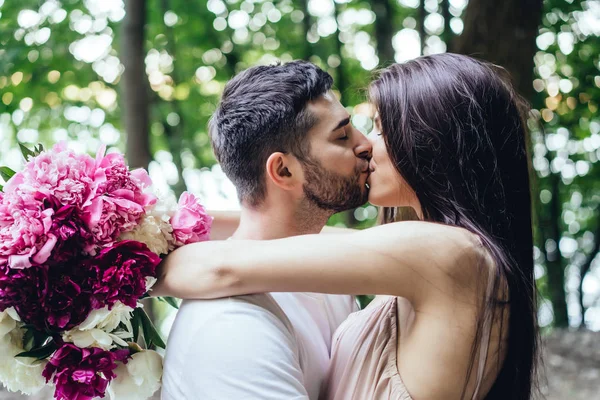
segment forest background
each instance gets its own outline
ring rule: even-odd
[[[586,389],[578,380],[600,379],[600,357],[597,352],[600,327],[600,141],[600,1],[594,0],[219,0],[200,1],[168,0],[0,0],[0,164],[18,168],[22,161],[18,143],[31,147],[41,141],[46,147],[65,139],[75,150],[94,153],[101,142],[125,152],[131,167],[146,167],[162,191],[178,195],[187,189],[198,195],[209,209],[238,209],[236,192],[213,158],[206,126],[226,82],[238,72],[253,65],[298,59],[310,60],[334,76],[336,93],[353,116],[352,123],[365,134],[372,126],[364,90],[380,68],[420,56],[448,51],[471,55],[499,64],[509,71],[518,90],[533,106],[529,122],[535,221],[535,271],[540,294],[539,321],[549,343],[556,343],[556,359],[548,358],[549,369],[574,364],[572,382],[564,383],[576,393]],[[367,205],[333,217],[329,224],[360,228],[374,225],[378,209]],[[158,326],[167,334],[175,314],[158,302],[152,306]]]

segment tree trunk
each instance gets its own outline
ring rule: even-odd
[[[470,0],[465,11],[463,33],[453,42],[453,50],[458,53],[469,55],[486,60],[506,68],[511,75],[518,92],[527,99],[531,99],[533,92],[532,86],[534,67],[533,57],[536,50],[536,39],[541,18],[543,0],[510,0],[500,1],[478,0]]]
[[[393,13],[393,8],[389,0],[373,0],[371,5],[376,16],[375,31],[379,61],[379,67],[385,67],[391,64],[395,61],[395,51],[393,47],[392,40],[395,31]]]
[[[125,7],[126,14],[121,26],[121,60],[125,68],[123,75],[121,88],[123,97],[122,105],[124,124],[127,133],[126,146],[126,154],[130,167],[135,168],[141,167],[146,168],[152,159],[149,140],[149,103],[148,88],[144,62],[145,56],[144,48],[146,13],[146,0],[125,0]]]
[[[546,252],[546,260],[549,296],[553,307],[554,319],[554,326],[559,327],[568,327],[569,323],[565,289],[565,270],[562,256],[559,245],[562,234],[560,227],[561,216],[560,177],[556,174],[551,174],[549,178],[551,185],[552,198],[549,204],[550,209],[549,218],[546,225],[548,229],[548,234],[547,239],[553,240],[556,244],[557,248],[552,252]]]
[[[420,40],[420,52],[422,56],[424,53],[426,38],[426,34],[424,22],[427,14],[425,6],[425,0],[421,0],[420,2],[419,9],[419,16],[418,14],[419,20],[418,25]]]

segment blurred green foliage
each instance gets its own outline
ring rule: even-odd
[[[371,121],[364,116],[366,96],[364,91],[383,58],[385,33],[381,26],[391,27],[390,37],[397,62],[426,53],[445,52],[446,42],[462,32],[461,16],[468,0],[426,0],[421,14],[418,0],[245,0],[213,0],[194,2],[179,0],[148,0],[146,32],[146,72],[149,84],[151,149],[170,186],[184,179],[176,173],[203,170],[214,165],[206,127],[225,83],[238,71],[256,64],[304,58],[314,62],[332,74],[342,101],[356,117],[352,120],[364,133],[370,129]],[[582,317],[578,299],[581,269],[588,270],[582,302],[588,309],[587,320],[600,330],[600,272],[594,263],[600,232],[600,170],[597,163],[600,156],[600,4],[594,1],[568,0],[546,0],[537,43],[539,50],[535,56],[535,96],[529,100],[535,110],[530,120],[533,165],[537,178],[534,185],[537,273],[542,295],[541,324],[551,324],[552,308],[545,299],[554,290],[566,290],[571,324],[578,325]],[[20,158],[17,143],[50,145],[58,140],[69,140],[81,151],[95,152],[100,142],[124,149],[120,79],[123,71],[120,47],[124,9],[122,0],[0,0],[0,163],[17,169]],[[334,216],[329,223],[362,228],[374,224],[377,210],[370,205]],[[565,277],[565,288],[548,287],[548,270]]]

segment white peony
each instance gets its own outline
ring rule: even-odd
[[[81,324],[74,328],[63,333],[63,341],[72,343],[81,348],[98,347],[108,351],[116,345],[124,346],[128,346],[124,339],[132,338],[131,313],[134,309],[119,302],[116,302],[110,310],[107,305],[101,309],[93,310]],[[122,322],[125,326],[125,331],[114,332]]]
[[[121,240],[134,240],[145,244],[148,246],[149,250],[159,255],[168,253],[174,249],[174,239],[172,235],[173,230],[168,217],[165,219],[158,216],[150,215],[145,215],[137,226],[131,231],[123,233],[120,237]]]
[[[16,328],[17,324],[20,320],[13,307],[0,312],[0,339]]]
[[[78,327],[79,330],[86,330],[94,328],[98,328],[108,332],[112,332],[122,323],[126,326],[128,331],[132,332],[131,325],[131,314],[134,309],[124,304],[119,301],[117,301],[110,310],[108,306],[106,306],[100,309],[93,310],[83,322]]]
[[[62,337],[65,342],[74,343],[77,347],[84,348],[97,347],[105,350],[109,350],[115,347],[115,343],[122,346],[127,346],[127,342],[122,339],[132,337],[129,333],[125,338],[123,334],[116,334],[108,333],[100,329],[78,330],[74,329],[63,333]]]
[[[0,380],[9,391],[20,391],[27,395],[32,395],[38,392],[45,384],[45,380],[41,374],[46,364],[46,361],[38,361],[32,358],[15,358],[16,355],[24,351],[23,346],[23,338],[24,330],[20,327],[18,316],[13,308],[0,312]]]
[[[175,196],[172,192],[165,194],[158,192],[154,195],[156,195],[157,201],[154,205],[151,210],[149,210],[148,214],[164,220],[168,222],[178,209],[178,204],[177,200]]]
[[[150,291],[156,282],[157,282],[157,278],[151,276],[147,276],[145,279],[146,291]]]
[[[162,374],[162,358],[157,352],[150,350],[146,350],[134,354],[127,364],[122,364],[115,370],[116,378],[112,380],[107,389],[107,392],[112,400],[145,400],[152,396],[160,387]]]

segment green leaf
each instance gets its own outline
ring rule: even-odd
[[[4,166],[5,167],[0,167],[0,177],[6,182],[13,176],[14,176],[16,172],[9,168]]]
[[[142,308],[138,308],[133,312],[138,314],[141,320],[144,337],[146,344],[147,348],[151,348],[153,345],[165,349],[166,345],[150,319]]]
[[[35,340],[34,339],[34,331],[32,330],[27,330],[24,335],[23,338],[23,348],[26,349],[33,349]]]
[[[133,339],[131,339],[135,342],[137,342],[139,337],[139,329],[142,323],[138,312],[136,311],[139,309],[135,309],[132,314],[132,321],[131,319],[133,334]]]
[[[0,192],[3,192],[3,185],[0,185]]]
[[[36,156],[43,152],[44,150],[44,148],[42,144],[41,143],[37,143],[39,144],[34,147],[34,152]]]
[[[50,341],[45,345],[39,348],[17,354],[15,357],[26,357],[35,358],[38,360],[42,360],[48,358],[52,353],[58,349],[58,345],[54,341]]]
[[[31,150],[25,146],[23,144],[19,143],[19,146],[22,154],[25,160],[28,161],[29,156],[34,157],[35,155],[35,153]]]
[[[176,309],[179,309],[179,305],[177,299],[176,299],[172,297],[157,297],[158,300],[166,303]]]

